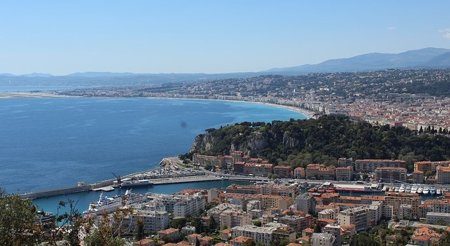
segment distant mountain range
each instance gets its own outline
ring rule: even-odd
[[[60,76],[56,76],[44,73],[34,73],[21,75],[17,75],[6,73],[0,73],[0,91],[29,90],[47,90],[68,89],[84,87],[115,86],[127,86],[154,85],[166,83],[183,82],[190,82],[220,79],[249,77],[261,75],[275,74],[280,75],[298,75],[310,73],[325,72],[347,72],[370,71],[389,69],[443,68],[450,68],[450,49],[436,48],[425,48],[421,49],[408,51],[396,54],[382,53],[370,53],[347,58],[329,60],[316,64],[309,64],[291,67],[279,68],[275,68],[259,72],[237,73],[208,74],[200,73],[162,73],[158,74],[138,73],[91,72],[81,72]]]
[[[396,54],[384,53],[372,53],[360,55],[348,58],[336,59],[329,60],[316,64],[310,64],[291,67],[279,68],[274,68],[263,72],[267,73],[288,74],[299,74],[321,72],[346,72],[369,71],[388,69],[424,68],[450,68],[450,49],[436,48],[426,48],[422,49],[408,51]]]

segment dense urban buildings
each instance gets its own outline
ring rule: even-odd
[[[217,80],[195,83],[164,84],[159,86],[128,88],[106,88],[82,89],[60,92],[60,94],[81,96],[125,96],[130,97],[139,96],[216,99],[239,100],[273,103],[300,107],[321,114],[344,114],[365,120],[374,124],[388,124],[392,126],[404,126],[410,129],[425,132],[448,133],[450,129],[450,99],[446,85],[450,79],[450,70],[442,69],[394,70],[348,73],[319,73],[297,76],[264,75],[255,77]]]

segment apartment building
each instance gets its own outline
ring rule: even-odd
[[[124,217],[122,224],[122,229],[127,233],[132,234],[136,232],[138,224],[138,221],[142,221],[143,227],[145,233],[153,233],[165,229],[169,227],[169,213],[165,211],[156,211],[140,210],[136,210],[131,214]]]
[[[426,219],[427,223],[432,224],[450,225],[450,213],[429,212],[428,212],[426,215]]]
[[[327,166],[320,164],[308,164],[305,173],[307,179],[315,179],[319,180],[323,179],[328,180],[334,180],[335,178],[335,167],[333,166]]]
[[[273,167],[273,174],[277,176],[275,177],[282,178],[292,178],[292,170],[290,166],[285,166],[280,165]]]
[[[337,213],[339,213],[335,210],[337,209],[333,209],[329,208],[331,209],[325,209],[319,212],[318,213],[318,219],[336,219],[337,217]]]
[[[353,167],[351,166],[347,166],[343,167],[336,167],[335,172],[336,172],[335,177],[336,175],[336,180],[343,181],[351,181],[353,178]]]
[[[311,237],[311,245],[314,246],[333,246],[334,244],[335,238],[332,234],[328,233],[313,233]]]
[[[406,180],[406,176],[407,172],[406,168],[398,167],[379,167],[375,169],[375,180],[379,181],[380,182],[387,182],[391,183],[396,182],[405,182]]]
[[[294,178],[300,179],[304,179],[306,174],[305,173],[305,169],[302,167],[298,167],[294,169]]]
[[[429,212],[450,213],[450,199],[444,199],[440,200],[436,199],[425,200],[422,206],[422,209],[425,210],[424,213],[425,215],[428,211]]]
[[[289,227],[294,229],[296,231],[301,231],[311,226],[313,222],[313,217],[310,215],[303,216],[291,215],[286,215],[279,218],[278,217],[278,222],[288,225]]]
[[[200,214],[205,209],[206,203],[205,198],[200,194],[199,193],[192,195],[182,196],[180,200],[173,205],[173,212],[174,218],[184,218],[190,216],[196,216]]]
[[[295,197],[298,191],[295,185],[273,184],[265,184],[261,185],[231,185],[226,188],[226,193],[252,194],[275,195],[286,196],[291,197]]]
[[[419,212],[420,198],[418,194],[404,193],[387,192],[385,196],[385,201],[384,206],[392,207],[392,217],[394,218],[398,218],[399,209],[402,204],[411,205],[411,213],[413,218],[418,218]]]
[[[219,215],[219,221],[220,229],[231,228],[236,226],[240,226],[252,224],[252,219],[251,215],[243,211],[232,211],[228,210],[223,212]]]
[[[374,159],[361,159],[355,161],[355,166],[354,170],[357,172],[374,172],[376,168],[385,167],[399,167],[406,168],[406,162],[402,160],[394,160]]]
[[[343,226],[347,226],[352,224],[356,226],[355,227],[356,231],[363,231],[367,229],[369,225],[368,220],[368,210],[366,206],[361,206],[359,207],[351,208],[344,210],[340,212],[339,213],[337,217],[339,225]]]
[[[236,238],[242,236],[252,238],[255,243],[267,246],[270,246],[275,240],[277,236],[277,232],[281,229],[281,230],[287,226],[282,224],[276,223],[269,223],[262,227],[259,227],[254,225],[250,225],[238,226],[232,228],[232,238]],[[291,231],[293,232],[288,233],[288,241],[295,240],[295,232]]]
[[[274,209],[278,209],[282,210],[286,209],[293,204],[293,198],[284,196],[274,195],[252,194],[225,193],[221,194],[220,193],[220,197],[223,202],[228,202],[241,205],[243,207],[245,207],[247,202],[252,200],[256,200],[260,201],[261,209],[265,210]]]
[[[241,212],[243,211],[241,207],[241,206],[236,205],[228,203],[220,203],[220,204],[208,210],[207,213],[208,217],[212,217],[217,223],[220,223],[220,215],[225,212],[229,211],[234,212]]]
[[[412,177],[413,183],[415,183],[419,184],[424,182],[424,172],[422,171],[416,170],[412,173]]]
[[[446,167],[450,166],[450,161],[421,161],[419,162],[415,162],[414,165],[414,171],[420,171],[425,172],[429,171],[433,173],[435,172],[437,167],[439,166],[443,166]]]
[[[315,211],[315,207],[316,203],[315,199],[312,197],[307,193],[302,193],[304,194],[301,194],[295,198],[295,208],[300,211],[307,213],[312,213]]]
[[[436,168],[436,182],[440,184],[450,184],[450,167],[438,166]]]
[[[341,246],[342,242],[342,238],[341,233],[342,229],[340,225],[331,224],[327,224],[322,230],[324,233],[328,233],[334,236],[335,239],[333,243],[333,246]]]

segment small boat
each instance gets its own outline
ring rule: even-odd
[[[405,189],[406,194],[407,193],[410,193],[411,191],[411,186],[407,185]]]
[[[429,189],[430,195],[435,195],[436,193],[436,188],[434,186],[430,187],[430,191]]]
[[[401,187],[395,187],[394,191],[397,192],[399,192],[400,188]]]
[[[429,193],[429,187],[425,186],[423,190],[423,194],[426,195],[430,194]]]
[[[418,187],[415,185],[413,185],[411,189],[411,193],[415,194],[416,192],[417,194]]]
[[[418,194],[422,194],[423,190],[422,186],[421,188],[420,186],[417,191]]]
[[[437,189],[436,192],[437,195],[441,195],[442,193],[441,189]]]

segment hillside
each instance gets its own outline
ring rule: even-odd
[[[318,119],[282,121],[275,121],[271,123],[250,123],[246,122],[215,129],[208,129],[205,133],[196,137],[190,153],[198,153],[210,155],[228,154],[232,150],[240,150],[248,153],[252,156],[265,158],[276,164],[288,163],[294,166],[303,166],[310,163],[319,163],[334,164],[339,157],[356,158],[354,159],[369,158],[404,159],[409,162],[410,169],[413,161],[422,160],[441,160],[450,158],[450,138],[443,136],[419,135],[403,127],[373,126],[368,123],[360,121],[352,121],[349,117],[333,115],[334,116],[324,116]]]
[[[266,71],[267,73],[282,74],[297,74],[323,72],[347,72],[370,71],[389,69],[422,68],[446,68],[450,67],[450,49],[434,48],[423,48],[425,49],[411,50],[396,54],[384,53],[372,53],[355,56],[354,57],[328,60],[317,64],[309,64],[291,67],[270,69]]]

